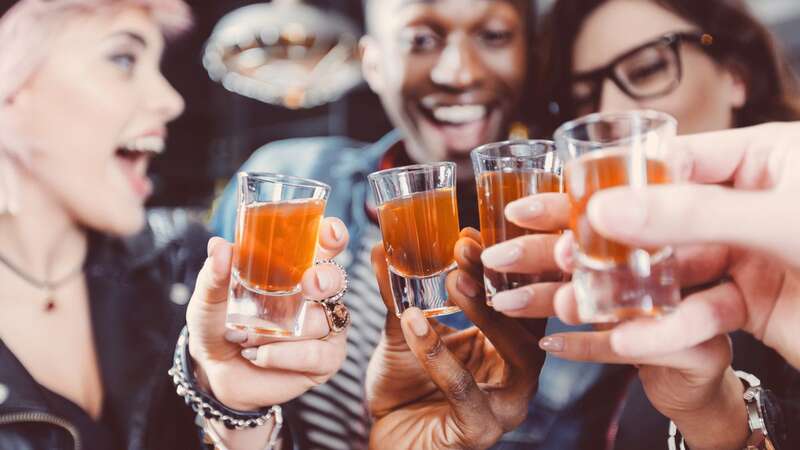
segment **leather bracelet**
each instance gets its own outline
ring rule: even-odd
[[[271,419],[276,418],[275,429],[279,432],[282,424],[281,415],[281,408],[277,405],[260,409],[254,412],[240,411],[228,408],[216,399],[198,388],[188,349],[188,328],[184,327],[179,337],[175,350],[172,367],[168,372],[176,387],[176,392],[199,416],[222,423],[226,428],[238,430],[258,427],[269,423]]]

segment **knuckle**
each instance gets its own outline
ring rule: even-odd
[[[425,351],[425,357],[427,361],[435,361],[441,356],[445,349],[444,344],[442,340],[437,338],[432,346],[428,347]]]
[[[469,397],[470,392],[473,384],[473,380],[471,376],[468,372],[462,370],[449,382],[447,388],[449,397],[455,401],[462,402],[466,401]]]

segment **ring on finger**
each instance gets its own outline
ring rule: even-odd
[[[346,271],[343,266],[331,259],[316,260],[314,265],[320,265],[325,264],[333,266],[339,270],[343,278],[343,286],[341,290],[332,296],[321,300],[314,300],[314,302],[321,305],[325,314],[329,327],[329,333],[321,339],[325,340],[344,331],[348,327],[351,322],[351,317],[348,309],[342,300],[349,288],[349,278]]]

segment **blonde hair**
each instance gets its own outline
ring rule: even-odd
[[[157,23],[168,38],[181,34],[191,26],[192,20],[190,9],[183,0],[20,0],[0,18],[0,167],[0,212],[16,210],[14,197],[15,183],[12,162],[26,164],[26,156],[13,130],[13,118],[5,117],[2,106],[24,85],[48,57],[52,44],[70,21],[90,14],[113,13],[120,9],[132,7],[145,9]]]

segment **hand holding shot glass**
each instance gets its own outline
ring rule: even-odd
[[[600,190],[621,186],[643,188],[650,185],[678,182],[676,169],[668,157],[669,144],[676,134],[677,122],[666,114],[650,111],[635,111],[623,113],[595,114],[564,124],[556,131],[555,138],[559,154],[565,162],[565,184],[571,206],[570,225],[575,241],[574,255],[576,265],[572,280],[580,319],[584,322],[614,322],[642,316],[657,316],[672,311],[680,301],[680,286],[672,247],[652,248],[635,248],[604,238],[589,226],[587,208],[592,195]]]
[[[443,163],[415,165],[380,171],[370,175],[369,180],[374,192],[378,209],[378,217],[388,264],[390,283],[395,305],[395,312],[399,317],[405,309],[418,307],[427,318],[458,312],[460,308],[450,302],[445,287],[445,280],[448,273],[455,269],[454,246],[459,237],[459,226],[455,187],[456,167],[454,163]]]
[[[226,327],[268,337],[301,337],[308,302],[301,291],[301,283],[306,272],[315,264],[321,225],[330,187],[316,181],[276,174],[243,172],[238,174],[238,208]],[[340,332],[349,323],[349,316],[341,300],[347,287],[343,269],[331,261],[316,261],[336,266],[344,278],[344,288],[336,295],[319,303],[323,306],[332,332]]]
[[[507,220],[505,213],[506,206],[511,202],[530,195],[544,193],[562,192],[562,165],[552,141],[521,140],[493,143],[476,148],[471,154],[476,179],[482,244],[486,248],[521,236],[538,233],[533,230],[523,228]],[[487,304],[491,306],[493,296],[499,292],[515,289],[529,284],[551,281],[561,281],[563,276],[560,271],[544,273],[505,273],[484,267],[484,280]]]

